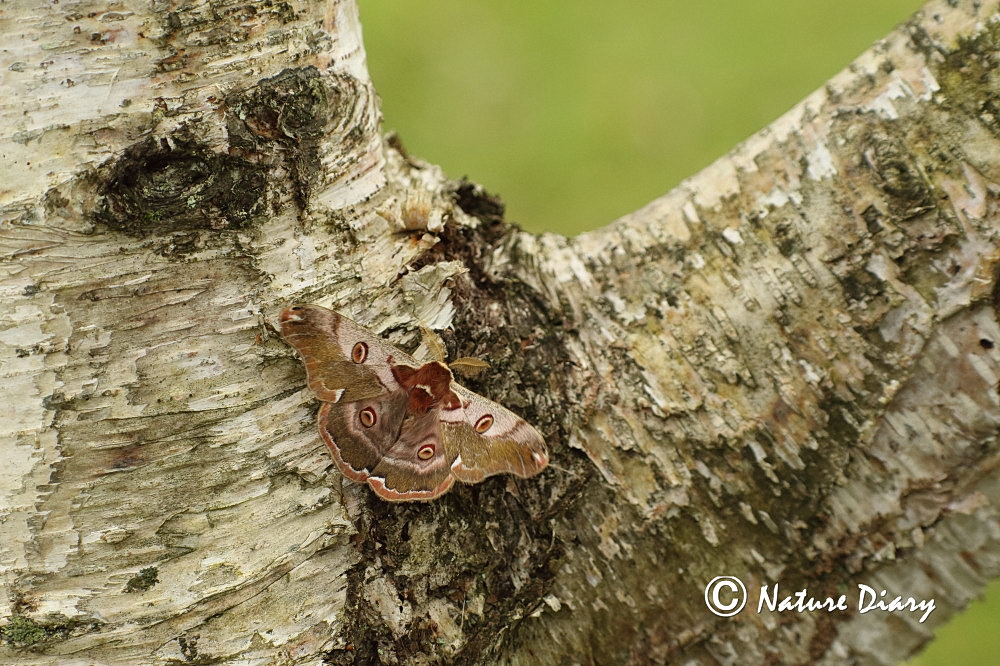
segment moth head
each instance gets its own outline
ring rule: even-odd
[[[351,356],[352,361],[357,364],[363,363],[367,359],[368,353],[368,345],[362,341],[357,341],[352,349]]]
[[[494,422],[494,417],[490,414],[485,414],[476,421],[474,428],[477,433],[482,434],[489,430]]]

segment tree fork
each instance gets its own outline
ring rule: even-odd
[[[912,653],[998,571],[998,376],[998,25],[997,2],[933,2],[780,119],[665,196],[606,227],[573,239],[525,234],[502,221],[502,204],[477,185],[452,180],[382,136],[353,2],[154,5],[117,10],[78,2],[17,9],[4,61],[3,152],[6,169],[1,202],[0,388],[11,415],[2,420],[0,658],[11,663],[202,661],[557,663],[567,655],[595,663],[686,661],[893,662]],[[403,346],[416,347],[420,324],[441,331],[451,357],[487,357],[493,368],[469,381],[470,388],[519,412],[547,436],[553,463],[540,477],[459,487],[430,504],[389,505],[336,473],[315,429],[316,406],[292,352],[259,329],[288,303],[312,301],[331,306]],[[756,592],[775,585],[822,600],[868,587],[937,602],[926,622],[907,612],[756,612]],[[705,585],[721,574],[740,577],[752,594],[745,611],[719,618],[705,607]]]

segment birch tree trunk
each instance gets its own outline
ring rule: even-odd
[[[6,6],[3,53],[0,350],[3,402],[0,479],[0,661],[7,663],[664,663],[891,663],[912,653],[1000,571],[998,224],[1000,185],[1000,25],[997,0],[934,2],[791,111],[682,186],[627,217],[576,239],[525,234],[504,224],[502,205],[476,185],[451,180],[380,136],[378,103],[366,72],[356,8],[349,0],[276,3],[106,3],[84,1]],[[452,356],[485,356],[494,369],[469,385],[523,415],[546,435],[554,462],[540,477],[461,486],[432,503],[388,504],[339,475],[315,430],[316,407],[297,358],[260,326],[293,301],[327,304],[412,350],[421,324],[441,331]],[[756,609],[763,585],[785,597],[803,589],[818,600],[846,595],[847,610],[802,612]],[[730,618],[706,608],[706,583],[722,574],[739,577],[749,590],[748,608]],[[925,623],[919,611],[860,613],[857,585],[936,603]]]

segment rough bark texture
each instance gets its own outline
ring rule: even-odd
[[[9,663],[261,662],[422,663],[893,662],[913,651],[1000,571],[998,240],[1000,181],[1000,23],[996,2],[935,2],[777,122],[663,198],[607,227],[573,240],[520,233],[504,224],[502,204],[471,183],[451,181],[379,135],[377,102],[367,76],[354,4],[330,3],[65,3],[12,8],[4,21],[0,251],[0,386],[9,414],[0,420],[0,562],[5,593],[0,599],[0,660]],[[528,417],[549,439],[554,464],[539,478],[459,487],[433,503],[392,505],[338,476],[315,431],[313,400],[297,359],[259,325],[291,301],[327,304],[412,349],[420,323],[442,331],[452,356],[487,356],[494,370],[467,385]],[[704,585],[720,574],[739,576],[755,594],[764,583],[820,597],[854,591],[858,583],[937,602],[923,625],[915,613],[744,613],[720,619],[704,606]]]

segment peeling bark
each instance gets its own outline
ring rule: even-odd
[[[1000,570],[998,453],[1000,128],[997,2],[934,2],[774,124],[662,198],[608,226],[575,239],[523,233],[503,223],[503,204],[472,183],[453,181],[379,134],[377,100],[368,77],[353,3],[145,5],[55,4],[12,11],[0,70],[11,93],[1,103],[5,173],[0,202],[0,372],[9,415],[0,421],[1,659],[6,663],[286,662],[291,663],[490,663],[835,662],[892,663],[914,652]],[[548,437],[554,464],[536,479],[493,478],[426,504],[390,505],[337,474],[314,428],[316,405],[294,355],[260,325],[292,301],[329,305],[412,350],[422,324],[441,331],[451,356],[485,356],[494,367],[467,385],[523,415]],[[926,623],[913,613],[773,612],[717,617],[705,608],[704,585],[720,574],[741,577],[755,601],[763,584],[822,598],[856,594],[858,584],[937,602]]]

